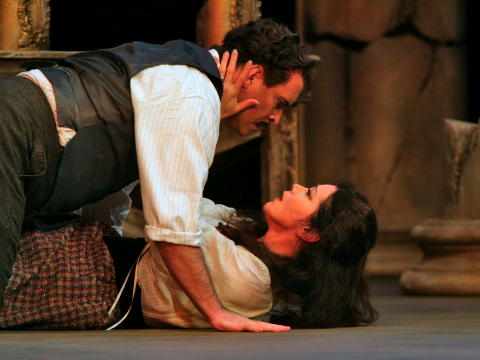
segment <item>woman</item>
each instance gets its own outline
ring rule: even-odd
[[[265,204],[264,211],[268,230],[260,243],[254,241],[255,228],[250,231],[251,235],[246,231],[239,231],[233,227],[228,227],[222,231],[232,238],[243,239],[236,244],[244,244],[268,266],[272,281],[272,291],[279,305],[272,312],[271,321],[297,327],[327,327],[350,326],[372,323],[379,315],[369,302],[368,289],[364,275],[364,271],[367,254],[375,244],[377,229],[375,213],[365,198],[349,183],[340,183],[336,185],[321,185],[308,189],[294,185],[290,193],[284,193],[282,200]]]
[[[202,250],[208,270],[218,298],[225,308],[251,318],[259,318],[271,312],[271,321],[298,327],[328,327],[356,325],[373,321],[377,313],[370,305],[363,273],[367,253],[374,244],[376,232],[375,215],[367,201],[348,184],[333,185],[321,185],[308,189],[297,185],[264,206],[265,225],[228,208],[205,199],[202,203],[202,215],[200,223],[203,237]],[[36,236],[26,235],[14,269],[14,276],[7,289],[6,306],[0,316],[0,326],[19,326],[51,328],[99,328],[118,319],[118,313],[110,318],[105,314],[115,295],[115,270],[118,282],[123,282],[125,263],[131,264],[145,243],[119,238],[99,224],[69,221],[68,225],[55,226],[53,232],[48,229],[32,232]],[[142,311],[147,324],[156,327],[173,326],[193,328],[204,328],[210,326],[170,274],[156,248],[152,245],[138,263],[138,281],[142,291]],[[28,308],[41,309],[32,315]],[[87,282],[94,278],[95,286]]]
[[[257,318],[271,310],[272,303],[276,303],[270,321],[296,327],[327,327],[350,326],[373,322],[378,315],[370,304],[364,274],[366,256],[374,244],[377,231],[375,215],[365,198],[356,191],[351,184],[319,185],[308,189],[295,184],[290,191],[285,191],[282,197],[264,204],[265,226],[231,209],[205,201],[202,205],[203,218],[201,222],[203,237],[202,250],[218,299],[229,310],[251,318]],[[207,322],[171,277],[159,253],[153,248],[140,263],[139,282],[142,292],[142,309],[147,325],[160,326],[167,324],[183,327],[210,327]]]

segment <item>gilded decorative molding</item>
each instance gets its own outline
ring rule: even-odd
[[[261,8],[261,1],[257,0],[233,0],[231,2],[229,18],[231,28],[239,26],[249,21],[257,19],[261,17],[260,6]]]
[[[18,42],[19,49],[25,48],[48,49],[49,45],[49,33],[50,11],[49,0],[19,0],[17,10],[17,15],[20,26],[20,34]]]

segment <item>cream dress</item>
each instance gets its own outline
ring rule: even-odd
[[[270,285],[270,276],[266,265],[258,258],[241,246],[235,245],[233,241],[220,234],[215,228],[223,219],[236,210],[222,205],[218,205],[207,199],[203,199],[201,203],[201,214],[199,225],[202,232],[202,239],[201,248],[209,275],[218,299],[224,308],[235,313],[254,319],[263,319],[264,315],[270,311],[272,306],[272,297]],[[207,328],[212,327],[197,309],[169,272],[157,248],[153,245],[140,261],[138,281],[142,291],[142,309],[145,320],[148,325],[154,327],[164,327],[169,325],[186,328]],[[141,221],[135,220],[135,212],[127,220],[127,233],[135,229],[141,229]],[[137,212],[137,219],[141,218],[141,214]]]

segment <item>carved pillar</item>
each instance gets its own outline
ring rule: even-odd
[[[18,51],[35,50],[47,50],[49,46],[49,31],[50,9],[48,0],[0,0],[0,50]]]
[[[267,135],[262,145],[262,203],[269,201],[276,197],[281,195],[283,191],[290,188],[292,184],[298,182],[299,176],[299,158],[298,109],[292,109],[286,112],[278,126],[267,128]]]
[[[412,238],[416,240],[423,252],[424,257],[422,262],[406,271],[401,276],[400,283],[405,292],[411,294],[444,295],[480,295],[480,153],[480,145],[478,140],[480,136],[480,128],[475,124],[446,120],[445,124],[446,134],[445,150],[446,156],[446,175],[448,187],[447,196],[448,201],[443,218],[431,219],[425,221],[414,227],[412,231]]]
[[[257,0],[208,0],[198,14],[197,29],[197,42],[203,47],[208,48],[213,45],[221,43],[225,34],[232,28],[240,25],[252,20],[258,19],[261,15],[260,11],[261,1]]]
[[[63,57],[69,53],[45,51],[49,48],[49,32],[50,8],[48,0],[0,0],[0,77],[12,75],[25,70],[21,64],[28,60],[53,59]]]

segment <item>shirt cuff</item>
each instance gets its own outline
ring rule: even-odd
[[[202,242],[202,232],[200,231],[194,233],[190,232],[175,232],[167,229],[163,229],[147,225],[145,227],[145,235],[149,241],[159,241],[181,245],[185,245],[197,247],[200,247]]]

